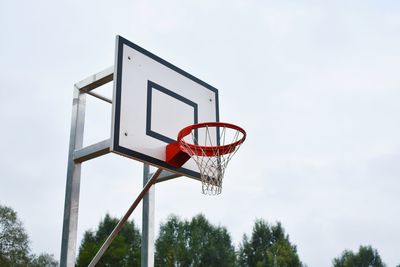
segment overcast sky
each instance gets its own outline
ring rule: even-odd
[[[200,182],[184,178],[156,185],[156,223],[164,222],[169,214],[176,214],[185,219],[202,212],[212,223],[227,227],[237,245],[244,233],[250,234],[255,218],[262,218],[270,222],[280,221],[298,249],[300,259],[310,267],[326,266],[345,249],[356,250],[359,245],[372,245],[390,267],[400,263],[400,124],[400,1],[204,1],[0,1],[0,118],[1,122],[0,203],[16,209],[28,232],[35,253],[48,252],[59,258],[60,249],[73,84],[87,76],[113,65],[115,36],[119,34],[158,55],[219,89],[221,120],[239,124],[248,131],[248,139],[231,163],[226,173],[222,195],[215,197],[202,196]],[[142,184],[142,164],[116,155],[112,154],[84,163],[82,174],[79,226],[79,241],[85,230],[95,228],[106,212],[121,217],[136,196]],[[110,133],[110,104],[88,99],[85,145],[108,138]],[[137,209],[131,217],[141,225],[141,210]],[[102,89],[104,94],[111,95],[111,86]]]

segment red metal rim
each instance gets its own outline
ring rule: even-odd
[[[177,140],[181,147],[181,149],[185,147],[181,143],[190,148],[190,152],[199,156],[203,156],[205,155],[210,157],[213,156],[222,155],[230,153],[234,151],[236,147],[240,145],[245,141],[246,137],[246,133],[244,129],[236,125],[228,123],[222,122],[207,122],[201,123],[191,125],[184,128],[179,132]],[[183,138],[191,133],[195,129],[203,128],[205,127],[223,127],[232,129],[241,132],[243,135],[241,139],[233,143],[225,145],[219,146],[202,146],[189,143],[185,142]]]

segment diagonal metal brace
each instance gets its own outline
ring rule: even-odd
[[[144,187],[136,199],[130,207],[124,216],[113,230],[109,236],[103,244],[97,253],[88,266],[89,267],[94,267],[98,262],[101,258],[112,242],[121,230],[122,228],[126,223],[129,218],[129,217],[148,191],[155,182],[162,171],[162,169],[158,169],[149,180]]]

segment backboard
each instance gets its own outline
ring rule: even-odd
[[[196,178],[200,177],[198,168],[194,161],[190,160],[181,167],[176,168],[166,163],[166,145],[175,141],[178,133],[181,129],[189,125],[202,122],[219,122],[219,111],[218,90],[210,85],[146,50],[118,35],[116,41],[116,52],[114,76],[114,89],[112,118],[111,151],[127,157],[147,163],[154,166],[176,172],[186,176]]]

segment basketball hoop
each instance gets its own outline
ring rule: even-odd
[[[178,135],[177,142],[167,145],[167,163],[175,167],[180,167],[191,157],[199,167],[202,184],[202,193],[209,195],[217,195],[221,193],[222,189],[222,182],[227,164],[237,151],[246,138],[246,132],[240,127],[232,124],[220,122],[208,122],[191,125],[186,127],[181,130]]]

